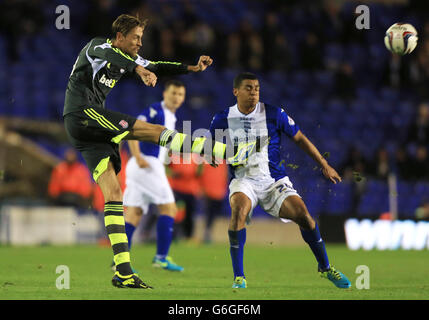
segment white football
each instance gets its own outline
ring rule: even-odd
[[[391,26],[387,30],[384,38],[384,42],[387,49],[392,52],[401,55],[409,54],[416,48],[418,39],[418,35],[416,30],[411,24],[405,23],[396,23]]]

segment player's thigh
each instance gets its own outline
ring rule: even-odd
[[[66,115],[64,119],[65,127],[68,136],[78,141],[91,142],[112,142],[119,143],[124,137],[130,133],[130,128],[134,127],[136,120],[134,117],[118,112],[96,107],[86,107],[81,111]]]
[[[279,214],[279,218],[289,219],[293,221],[298,224],[301,228],[306,229],[314,229],[315,223],[308,211],[308,210],[304,202],[299,196],[295,195],[291,195],[285,199],[282,203]]]
[[[149,123],[141,120],[137,120],[134,124],[130,131],[129,135],[124,138],[130,140],[137,140],[150,142],[154,143],[158,143],[161,133],[165,128],[164,126]]]
[[[177,211],[177,207],[174,201],[173,203],[159,204],[157,205],[160,215],[165,215],[175,218]]]

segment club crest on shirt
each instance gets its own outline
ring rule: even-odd
[[[127,121],[123,120],[122,119],[119,123],[119,125],[123,127],[125,129],[129,127],[127,126],[129,126]]]
[[[289,125],[293,126],[294,124],[295,126],[295,123],[293,119],[289,116],[288,117],[288,121]]]

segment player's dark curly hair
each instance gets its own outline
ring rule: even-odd
[[[233,81],[233,88],[238,89],[240,86],[243,80],[258,80],[257,76],[255,74],[248,72],[242,72],[235,77]]]
[[[118,31],[119,32],[120,32],[125,36],[134,28],[138,26],[143,28],[144,29],[148,22],[148,19],[142,20],[138,17],[127,14],[121,14],[120,16],[116,18],[112,25],[112,35],[113,39],[115,39]]]

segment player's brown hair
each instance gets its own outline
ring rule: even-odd
[[[170,86],[181,87],[185,87],[185,84],[182,82],[178,80],[174,79],[170,80],[169,80],[165,83],[164,90],[167,90]]]
[[[112,25],[112,35],[113,39],[115,39],[118,31],[119,32],[120,32],[125,36],[134,28],[138,26],[143,28],[144,29],[148,22],[148,19],[142,20],[138,17],[127,14],[121,14],[120,16],[116,18]]]

